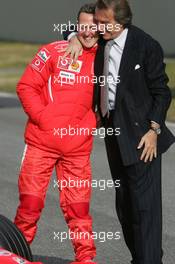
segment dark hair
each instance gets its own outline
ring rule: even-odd
[[[125,28],[130,26],[132,23],[132,12],[129,4],[127,0],[97,0],[96,7],[99,9],[105,9],[112,8],[114,12],[115,16],[115,20],[120,24],[124,26]]]
[[[88,4],[86,4],[81,7],[78,13],[77,20],[79,21],[80,14],[82,13],[93,14],[94,16],[95,12],[96,4],[92,3]]]

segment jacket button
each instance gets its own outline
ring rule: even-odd
[[[133,123],[136,125],[134,126],[139,126],[139,123],[137,122]]]

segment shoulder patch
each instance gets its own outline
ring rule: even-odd
[[[35,57],[31,64],[32,68],[33,68],[39,72],[43,72],[42,71],[44,68],[46,64],[44,63],[46,62],[44,62],[40,59],[36,57]]]
[[[50,53],[46,48],[42,48],[44,49],[41,49],[37,55],[39,58],[45,62],[47,62],[47,61],[50,57]]]
[[[39,72],[43,72],[41,71],[43,70],[45,66],[47,61],[50,59],[51,55],[50,51],[45,47],[44,47],[40,49],[31,63],[32,68],[33,68]]]

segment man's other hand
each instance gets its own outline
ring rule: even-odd
[[[149,161],[152,162],[150,161],[154,160],[152,159],[157,157],[157,137],[156,133],[152,130],[150,129],[142,138],[137,148],[140,149],[143,147],[144,147],[143,151],[141,155],[140,160],[144,160],[145,163]]]
[[[82,45],[78,39],[77,36],[75,36],[71,38],[69,42],[69,44],[66,50],[65,49],[65,54],[63,55],[63,59],[65,59],[69,54],[70,56],[70,58],[73,59],[74,63],[75,62],[79,59],[78,58],[82,53],[83,49]]]

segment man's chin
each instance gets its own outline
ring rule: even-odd
[[[96,43],[92,43],[86,44],[88,43],[82,43],[83,47],[89,49],[93,47]]]
[[[103,39],[106,40],[111,40],[112,38],[113,37],[109,34],[102,34]]]

